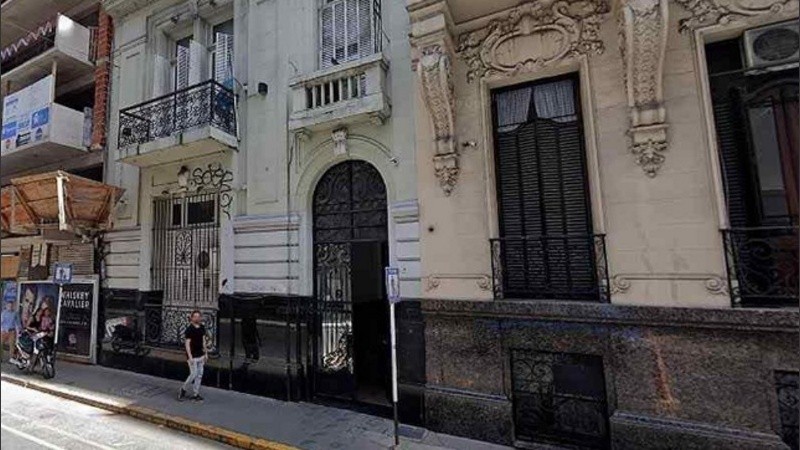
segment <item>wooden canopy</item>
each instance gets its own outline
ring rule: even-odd
[[[112,209],[124,191],[117,187],[77,176],[61,171],[56,171],[12,179],[10,185],[3,187],[0,193],[0,216],[3,234],[34,234],[44,228],[75,231],[79,233],[108,228]]]

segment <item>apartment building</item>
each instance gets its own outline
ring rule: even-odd
[[[286,385],[285,398],[334,399],[347,407],[389,408],[388,321],[382,268],[399,267],[402,301],[398,327],[401,419],[438,431],[521,447],[560,445],[596,448],[797,448],[798,330],[797,102],[798,38],[796,0],[637,1],[317,0],[109,0],[103,3],[115,24],[105,182],[124,188],[112,231],[105,233],[104,300],[108,309],[137,311],[143,341],[155,350],[149,356],[108,354],[112,364],[155,368],[148,359],[172,360],[188,312],[202,310],[221,362],[212,364],[212,385],[261,392],[266,384]],[[235,297],[259,304],[266,297],[298,298],[305,308],[234,320],[222,299]],[[275,376],[244,387],[239,382],[262,370]]]

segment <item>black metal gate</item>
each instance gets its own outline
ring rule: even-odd
[[[181,331],[186,326],[189,314],[195,309],[203,313],[205,326],[210,333],[212,347],[216,347],[219,264],[219,224],[220,219],[219,194],[214,192],[158,198],[154,201],[152,271],[152,285],[154,290],[162,292],[163,305],[150,305],[146,311],[147,324],[144,337],[151,344],[181,345]]]
[[[383,287],[376,285],[382,280],[380,274],[386,257],[382,250],[387,240],[386,188],[376,168],[362,161],[348,161],[334,166],[324,174],[313,193],[314,277],[315,297],[310,329],[312,333],[309,366],[312,368],[312,389],[314,393],[356,398],[358,355],[365,353],[356,341],[358,333],[354,327],[361,327],[361,335],[370,328],[364,323],[354,324],[354,316],[371,311],[377,303],[375,297]],[[386,317],[379,314],[370,314],[378,323]],[[374,275],[376,272],[381,279],[376,281]]]

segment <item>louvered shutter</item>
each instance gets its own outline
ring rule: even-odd
[[[749,178],[747,162],[743,155],[742,145],[746,145],[747,139],[740,101],[736,92],[733,89],[724,101],[715,101],[713,105],[716,131],[728,210],[728,214],[731,227],[748,227],[748,210],[754,210],[749,194],[748,183]]]
[[[193,40],[190,40],[189,45],[189,78],[188,82],[190,86],[192,86],[208,79],[208,72],[207,65],[208,51],[206,47],[197,41]]]
[[[545,111],[537,111],[535,90],[552,88],[552,83],[541,83],[493,94],[498,199],[500,214],[501,237],[503,241],[504,295],[534,298],[596,299],[597,287],[591,217],[582,129],[577,98],[577,80],[569,79],[572,103],[567,109],[550,98],[553,108],[572,111],[566,116],[537,117]],[[498,121],[498,115],[510,107],[502,102],[512,102],[526,99],[529,105],[519,104],[512,107],[519,119],[511,123]],[[547,109],[541,99],[537,109]]]
[[[175,90],[179,90],[189,86],[190,60],[190,52],[188,47],[181,45],[177,45],[176,50],[175,82]]]
[[[320,65],[324,68],[365,57],[375,52],[377,48],[374,43],[376,38],[374,14],[379,14],[379,3],[375,0],[336,0],[325,3],[320,12],[321,43],[320,54]]]
[[[169,77],[171,70],[169,62],[166,58],[161,55],[156,54],[154,58],[153,85],[153,97],[159,97],[169,92]]]
[[[233,36],[226,33],[215,33],[215,40],[216,44],[215,46],[214,65],[214,79],[221,84],[229,88],[233,88]]]

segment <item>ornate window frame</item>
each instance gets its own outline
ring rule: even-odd
[[[559,62],[535,71],[510,77],[503,75],[481,78],[478,84],[478,95],[483,114],[481,115],[482,141],[481,146],[484,150],[484,172],[487,206],[489,238],[499,238],[499,219],[495,167],[495,153],[492,124],[491,91],[500,88],[577,72],[579,81],[581,113],[583,126],[592,221],[595,233],[606,234],[606,224],[599,158],[599,140],[596,128],[594,93],[591,80],[591,69],[588,55],[582,55],[575,58]]]

